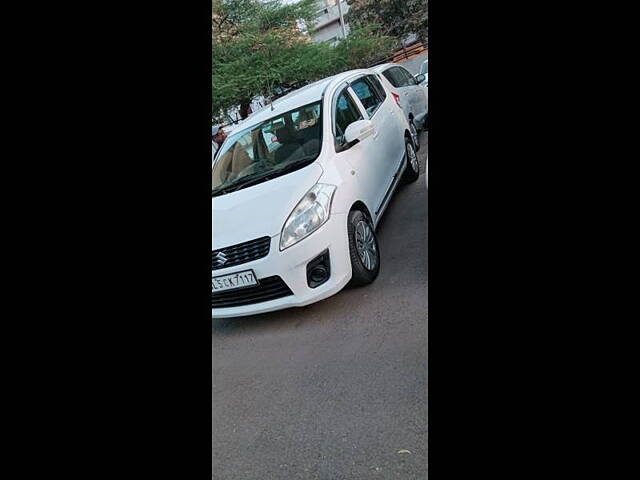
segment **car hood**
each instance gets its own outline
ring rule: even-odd
[[[313,185],[317,183],[323,172],[319,164],[315,162],[301,169],[262,183],[220,196],[212,197],[213,223],[213,250],[233,245],[265,236],[274,236],[279,234],[287,218],[297,204]]]

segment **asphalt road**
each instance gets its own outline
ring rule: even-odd
[[[420,156],[422,174],[417,182],[399,187],[377,230],[382,257],[380,275],[372,285],[356,289],[346,289],[331,298],[306,307],[250,317],[213,320],[213,479],[228,480],[312,479],[325,480],[354,479],[427,479],[427,207],[426,189],[427,133],[422,132]]]

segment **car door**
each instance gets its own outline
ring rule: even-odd
[[[346,143],[344,135],[348,126],[355,121],[364,120],[366,112],[360,103],[356,101],[356,96],[347,83],[337,89],[332,101],[333,120],[332,125],[335,144],[336,162],[344,161],[350,165],[354,173],[356,182],[362,193],[363,200],[373,212],[382,197],[379,186],[383,179],[381,173],[381,164],[383,157],[379,154],[376,141],[379,134],[377,131],[347,149],[342,149]]]
[[[397,117],[400,113],[396,106],[392,105],[393,101],[379,81],[374,75],[366,75],[350,82],[350,87],[355,94],[360,105],[365,110],[365,117],[371,121],[375,130],[373,137],[374,150],[371,154],[376,158],[375,162],[379,169],[378,181],[375,187],[377,191],[374,216],[377,216],[396,175],[404,156],[404,137]]]

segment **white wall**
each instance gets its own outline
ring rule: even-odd
[[[327,9],[329,13],[323,13],[316,18],[316,25],[315,29],[311,34],[314,41],[318,43],[320,42],[329,40],[335,37],[338,38],[342,38],[342,33],[339,20],[339,13],[337,5],[337,0],[319,0],[318,5],[318,10]],[[349,7],[346,1],[342,1],[341,5],[343,16],[348,12]],[[349,25],[345,21],[345,30],[348,35],[349,29]]]

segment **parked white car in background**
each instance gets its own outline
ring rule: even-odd
[[[426,128],[428,113],[428,97],[427,90],[423,88],[419,85],[422,79],[420,74],[415,77],[406,69],[399,64],[385,64],[374,67],[373,70],[380,74],[382,81],[399,103],[410,125],[411,134],[419,150],[418,134],[418,130]]]
[[[373,71],[364,69],[346,72],[320,81],[288,94],[249,118],[223,144],[212,169],[213,239],[212,251],[212,317],[217,318],[243,316],[310,304],[337,293],[350,282],[354,285],[368,284],[378,276],[381,259],[375,229],[400,181],[414,182],[419,176],[419,165],[409,124],[395,100]]]
[[[428,86],[428,59],[423,62],[423,63],[420,70],[419,75],[424,75],[425,79],[421,82],[419,82],[420,84],[423,88],[427,88]]]

